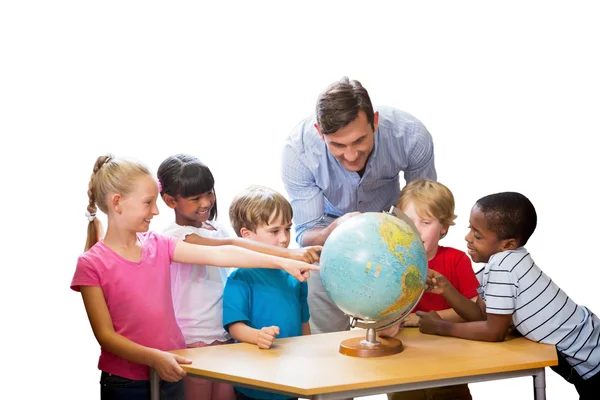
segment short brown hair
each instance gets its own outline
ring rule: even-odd
[[[269,224],[279,217],[286,221],[292,222],[293,213],[291,205],[287,199],[279,193],[267,187],[258,185],[252,185],[241,192],[233,199],[229,209],[229,215],[232,226],[236,234],[241,237],[240,229],[245,228],[253,232],[260,226]]]
[[[428,179],[422,179],[409,182],[402,190],[397,203],[396,207],[402,209],[412,200],[419,216],[424,217],[432,217],[436,219],[443,225],[448,227],[455,224],[454,221],[457,217],[454,213],[455,207],[455,201],[452,192],[444,185],[438,182]]]
[[[316,116],[318,125],[322,134],[326,134],[333,133],[344,127],[356,119],[361,110],[365,112],[368,122],[374,130],[374,110],[369,96],[367,91],[358,80],[351,80],[347,77],[344,77],[338,81],[331,84],[319,95],[316,106]]]

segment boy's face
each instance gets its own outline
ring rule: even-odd
[[[447,233],[448,227],[441,224],[440,221],[435,218],[431,217],[420,216],[412,200],[410,201],[401,210],[413,221],[419,232],[429,260],[430,260],[437,254],[438,248],[438,243],[441,237]]]
[[[242,237],[260,242],[266,244],[286,248],[289,246],[290,240],[290,233],[292,225],[292,221],[284,221],[280,215],[279,217],[272,219],[270,224],[265,224],[257,227],[255,233],[242,227]]]
[[[492,255],[508,249],[507,244],[510,240],[499,240],[498,236],[492,231],[488,229],[488,225],[484,215],[476,204],[471,210],[469,222],[469,231],[465,238],[467,242],[468,253],[473,262],[480,262],[487,263]]]

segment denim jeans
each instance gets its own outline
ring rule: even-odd
[[[150,385],[149,380],[133,380],[125,378],[112,374],[102,372],[100,381],[101,389],[101,400],[150,400]],[[184,400],[184,389],[183,380],[176,382],[168,382],[160,380],[160,400]]]

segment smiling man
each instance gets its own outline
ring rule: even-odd
[[[378,107],[374,110],[367,91],[358,81],[345,77],[326,88],[318,97],[315,114],[305,119],[297,125],[287,139],[282,158],[282,178],[293,208],[297,243],[302,246],[323,245],[333,230],[344,221],[360,212],[380,211],[389,209],[396,201],[400,192],[400,171],[406,182],[421,178],[436,180],[433,142],[430,134],[420,121],[406,112],[390,107]],[[312,314],[311,327],[315,333],[348,329],[348,319],[328,299],[321,285],[319,274],[313,274],[309,282],[309,306]],[[323,324],[318,323],[319,316],[323,316]]]

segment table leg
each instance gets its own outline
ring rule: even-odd
[[[546,400],[546,388],[545,373],[545,369],[543,368],[538,370],[537,374],[533,375],[534,389],[534,400]]]
[[[150,368],[150,400],[160,400],[160,379],[156,371],[152,368]]]

